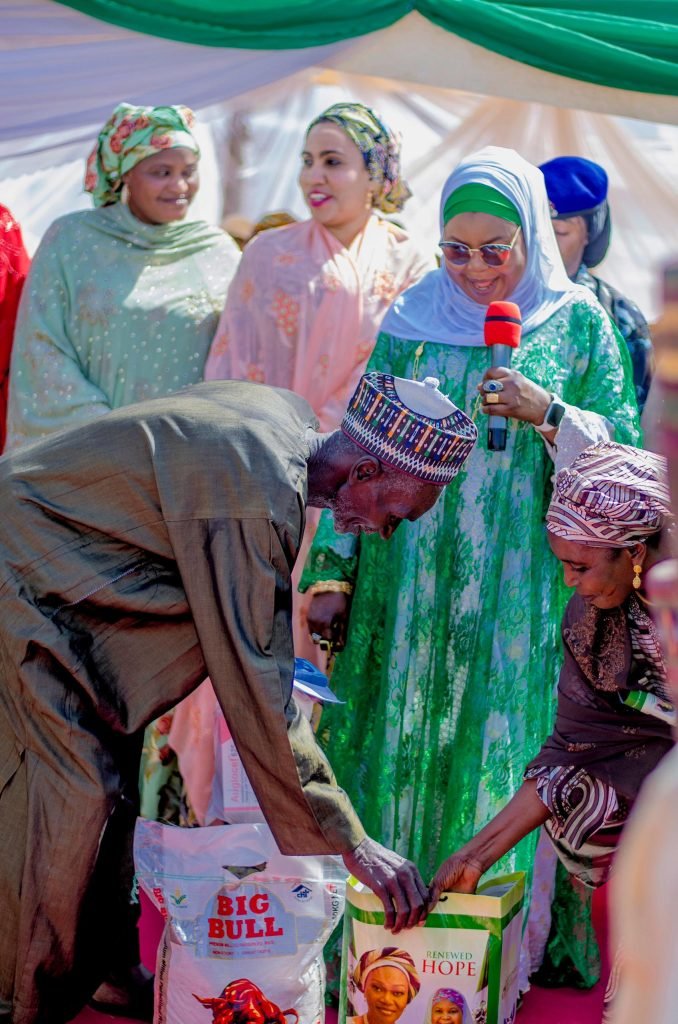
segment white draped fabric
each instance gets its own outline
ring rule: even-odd
[[[204,107],[280,79],[337,53],[348,43],[301,50],[257,51],[214,48],[178,43],[133,32],[105,23],[48,0],[0,0],[0,143],[11,142],[16,154],[16,142],[47,133],[68,133],[71,138],[82,137],[82,129],[104,121],[120,96],[139,104],[183,103],[194,108]]]

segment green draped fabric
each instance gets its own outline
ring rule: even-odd
[[[678,5],[675,0],[463,0],[330,0],[312,5],[309,0],[101,0],[71,0],[65,4],[90,15],[139,32],[202,45],[259,49],[284,49],[316,46],[352,38],[384,28],[414,10],[443,28],[500,55],[558,74],[602,85],[639,92],[678,95]]]

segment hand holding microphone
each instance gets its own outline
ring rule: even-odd
[[[520,310],[515,303],[497,301],[489,304],[486,315],[484,327],[485,344],[491,349],[491,365],[478,388],[483,398],[482,412],[489,414],[488,435],[488,450],[493,451],[502,451],[506,449],[507,433],[507,417],[541,425],[551,402],[551,394],[516,370],[511,369],[512,352],[519,347],[522,326]]]

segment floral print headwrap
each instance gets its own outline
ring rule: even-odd
[[[186,106],[135,106],[122,102],[117,106],[99,134],[96,144],[87,161],[84,189],[92,194],[94,205],[98,207],[117,203],[121,197],[123,175],[144,159],[164,149],[186,147],[199,156],[200,151],[192,130],[195,120],[193,112]]]
[[[331,106],[309,124],[307,134],[318,123],[328,121],[340,127],[356,145],[362,153],[370,178],[381,186],[374,200],[374,206],[387,214],[399,212],[412,193],[401,175],[400,152],[400,137],[387,126],[374,110],[360,103],[340,102]]]

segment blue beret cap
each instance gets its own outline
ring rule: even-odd
[[[570,156],[556,158],[539,165],[544,176],[547,194],[554,211],[553,216],[565,218],[591,212],[606,200],[608,188],[608,178],[604,169],[596,163],[585,158]]]
[[[547,194],[552,208],[552,217],[564,219],[582,215],[586,221],[588,230],[588,241],[581,259],[588,268],[596,267],[604,258],[609,245],[611,229],[611,219],[607,200],[608,178],[604,169],[596,163],[582,157],[567,156],[559,157],[542,164],[540,168],[544,176]]]

